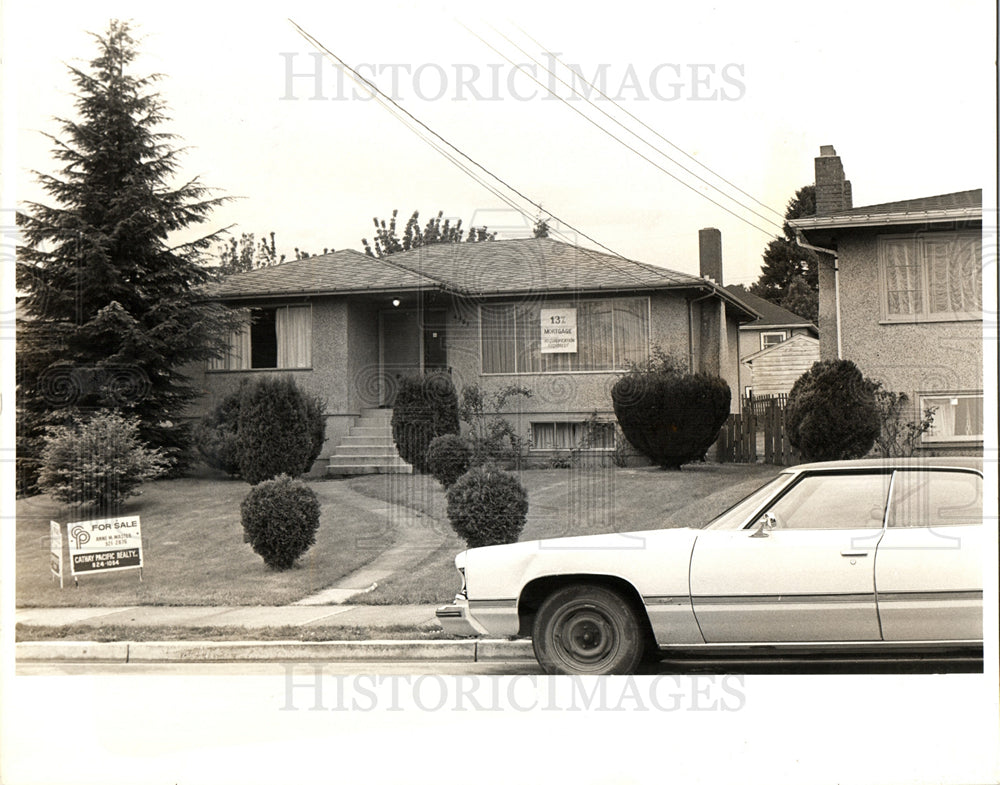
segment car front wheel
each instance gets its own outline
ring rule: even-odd
[[[545,672],[551,674],[573,674],[604,675],[634,673],[640,663],[644,652],[643,634],[637,615],[629,603],[614,591],[600,586],[572,585],[557,590],[544,601],[535,618],[532,637],[535,656]]]

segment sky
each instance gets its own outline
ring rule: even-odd
[[[54,117],[73,117],[72,83],[65,64],[84,65],[96,51],[86,31],[101,32],[111,17],[132,19],[142,39],[136,73],[156,72],[178,144],[188,147],[177,180],[195,177],[232,199],[202,229],[275,234],[280,253],[356,247],[372,235],[372,218],[419,210],[424,221],[441,209],[447,217],[499,231],[501,237],[526,235],[535,216],[550,215],[557,237],[684,272],[697,273],[697,231],[710,225],[722,230],[725,283],[752,283],[758,276],[762,252],[796,189],[813,181],[813,161],[821,145],[833,144],[841,155],[857,206],[987,186],[995,180],[994,22],[989,2],[925,3],[846,2],[818,12],[801,3],[649,5],[625,2],[552,10],[536,3],[407,5],[377,1],[355,9],[336,3],[292,2],[239,10],[213,3],[135,4],[105,0],[76,4],[13,1],[5,5],[4,206],[48,198],[39,190],[32,171],[57,172],[46,133],[59,134]],[[355,85],[294,28],[291,20],[394,98],[415,118],[526,197],[514,196],[465,159],[460,160],[517,202],[521,213],[476,182]],[[611,98],[587,102],[559,80],[571,81],[567,63]],[[532,68],[542,87],[509,62]]]

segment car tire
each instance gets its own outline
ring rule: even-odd
[[[608,675],[634,673],[641,663],[645,650],[643,631],[635,610],[619,593],[601,586],[576,584],[557,589],[543,602],[535,618],[532,638],[535,655],[543,670],[548,674]]]

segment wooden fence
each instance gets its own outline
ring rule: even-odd
[[[738,414],[731,414],[722,428],[717,443],[717,461],[722,462],[754,463],[761,459],[766,464],[783,465],[793,465],[799,462],[799,458],[789,442],[785,425],[785,404],[788,396],[775,396],[765,399],[755,399]]]

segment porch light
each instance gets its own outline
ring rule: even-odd
[[[393,307],[399,307],[401,303],[400,299],[397,298],[392,300],[392,303]]]

